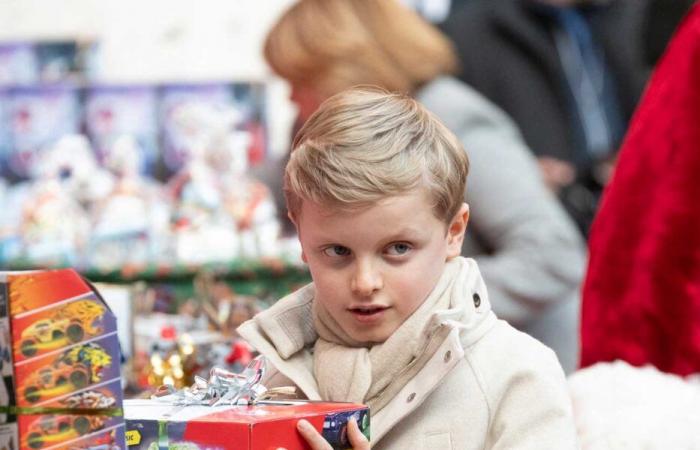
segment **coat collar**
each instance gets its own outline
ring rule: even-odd
[[[372,444],[376,445],[394,426],[418,408],[441,383],[446,376],[452,371],[457,364],[464,361],[464,349],[460,341],[459,328],[444,327],[447,336],[420,372],[404,386],[394,398],[377,413],[371,416]]]

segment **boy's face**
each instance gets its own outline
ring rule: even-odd
[[[363,343],[380,343],[385,341],[426,299],[442,274],[446,260],[459,255],[468,218],[468,207],[465,203],[449,225],[434,216],[428,197],[421,189],[408,194],[387,198],[368,208],[351,212],[329,209],[309,201],[304,201],[296,222],[303,251],[303,258],[308,264],[316,289],[316,297],[350,337]]]

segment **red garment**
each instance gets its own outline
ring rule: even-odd
[[[605,194],[590,235],[590,261],[584,286],[581,331],[582,346],[581,367],[604,361],[622,359],[634,365],[652,364],[663,371],[683,375],[700,371],[700,4],[690,12],[683,22],[656,71],[634,117],[622,148],[614,177]]]

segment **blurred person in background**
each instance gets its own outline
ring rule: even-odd
[[[489,289],[489,298],[497,315],[553,348],[567,372],[574,369],[578,350],[578,290],[584,263],[584,252],[581,239],[574,225],[542,181],[534,158],[523,141],[517,128],[504,113],[471,88],[451,76],[457,67],[457,60],[448,39],[411,10],[394,0],[301,0],[293,5],[269,32],[265,45],[265,57],[275,72],[291,83],[293,102],[297,105],[301,122],[309,117],[326,98],[355,85],[372,85],[412,95],[440,118],[461,140],[468,153],[473,175],[467,184],[467,200],[471,208],[471,217],[462,254],[476,259]]]
[[[644,32],[646,61],[649,66],[653,67],[664,52],[667,44],[680,21],[696,0],[651,0],[646,18],[645,28],[646,32]]]
[[[523,133],[526,142],[535,154],[546,183],[561,199],[565,207],[585,234],[596,211],[599,197],[614,168],[615,154],[647,79],[649,70],[644,51],[644,28],[649,0],[471,0],[454,13],[442,27],[455,43],[462,62],[460,77],[503,109],[512,117]]]
[[[700,5],[696,5],[683,23],[657,68],[632,122],[619,156],[618,167],[605,194],[591,231],[589,266],[583,291],[582,334],[582,366],[619,359],[636,366],[652,364],[662,371],[683,376],[700,372],[700,210],[697,205],[700,194],[700,82]]]
[[[425,19],[434,24],[440,24],[454,11],[459,9],[462,5],[471,0],[400,0],[402,4],[406,5],[415,11]]]

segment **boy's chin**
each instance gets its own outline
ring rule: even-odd
[[[346,332],[354,341],[358,342],[363,346],[371,346],[383,343],[390,337],[394,330],[388,330],[383,328],[379,329],[371,329],[359,330],[355,329],[351,330],[346,330]]]

